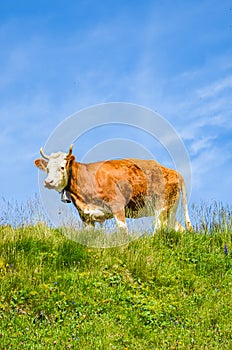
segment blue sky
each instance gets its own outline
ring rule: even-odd
[[[46,141],[57,125],[70,115],[82,109],[96,104],[110,102],[129,102],[144,106],[156,111],[170,122],[182,138],[190,157],[192,168],[192,188],[191,201],[216,200],[231,204],[232,142],[232,2],[211,0],[201,1],[155,1],[137,1],[51,0],[47,1],[12,0],[1,2],[0,7],[0,158],[1,162],[0,183],[0,195],[8,199],[24,200],[38,192],[38,173],[32,162],[39,154],[39,149]],[[157,154],[157,160],[163,160],[164,155]]]

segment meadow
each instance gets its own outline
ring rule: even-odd
[[[61,229],[52,227],[41,220],[34,219],[30,221],[25,217],[34,215],[34,205],[20,206],[15,209],[6,203],[1,215],[0,240],[0,349],[91,349],[98,350],[195,349],[232,349],[232,212],[230,207],[217,203],[192,206],[191,213],[195,228],[194,233],[167,232],[163,230],[158,232],[153,236],[144,235],[123,246],[104,249],[89,248],[64,236]],[[7,224],[7,215],[11,215],[16,214],[16,223]]]

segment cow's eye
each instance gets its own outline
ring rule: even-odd
[[[65,170],[64,166],[61,166],[61,170],[64,171]]]

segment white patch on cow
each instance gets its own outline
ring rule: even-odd
[[[94,206],[91,207],[89,204],[84,210],[84,214],[90,215],[91,217],[95,218],[104,216],[105,214],[102,208],[101,208]]]

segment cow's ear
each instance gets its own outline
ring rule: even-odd
[[[69,168],[72,162],[74,162],[76,158],[74,155],[68,155],[66,158],[66,167]]]
[[[47,166],[48,162],[46,160],[42,159],[36,159],[34,162],[35,166],[39,168],[40,170],[45,171],[47,170]]]

